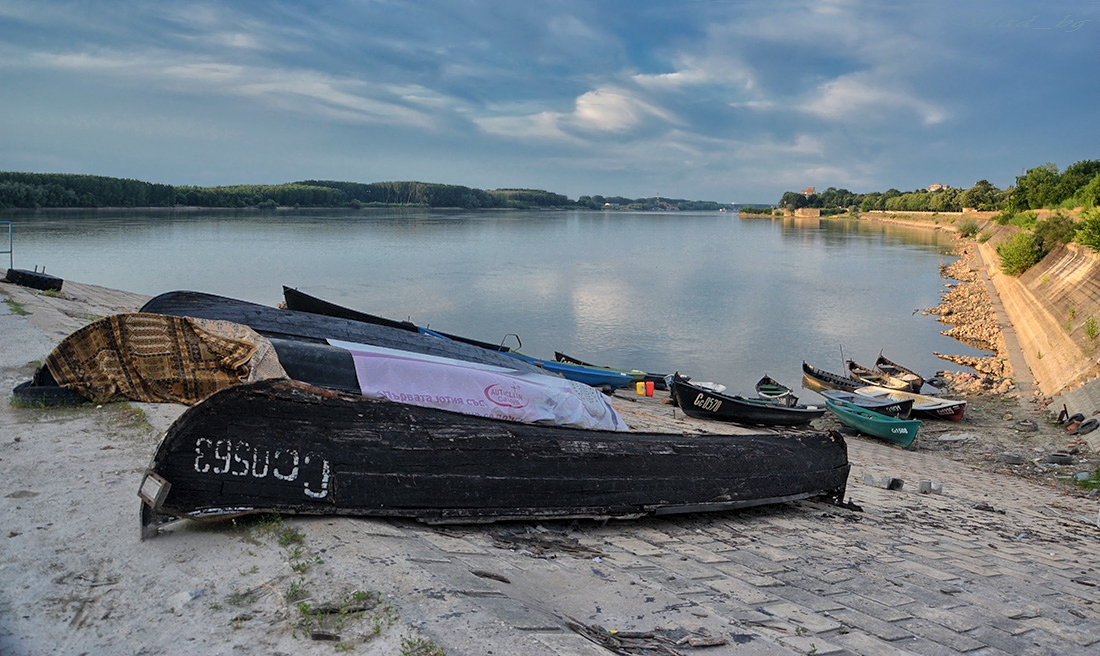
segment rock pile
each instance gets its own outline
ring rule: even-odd
[[[960,249],[960,259],[948,265],[941,266],[941,276],[958,282],[946,283],[938,307],[926,309],[925,313],[937,316],[940,322],[950,326],[943,334],[969,346],[993,353],[988,356],[980,357],[935,353],[941,359],[971,368],[975,372],[939,372],[952,394],[962,395],[984,393],[1007,393],[1013,390],[1012,372],[1008,361],[1006,344],[987,288],[975,267],[972,246]]]

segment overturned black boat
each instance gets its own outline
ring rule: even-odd
[[[378,400],[283,380],[268,380],[220,390],[184,412],[163,438],[141,484],[143,536],[155,535],[159,525],[180,518],[202,519],[260,512],[417,518],[434,524],[553,518],[601,518],[718,511],[820,496],[842,501],[850,466],[842,436],[819,431],[770,431],[751,434],[667,434],[586,430],[503,421]]]
[[[284,301],[287,309],[321,315],[346,319],[390,327],[414,333],[422,333],[426,332],[494,351],[509,352],[510,348],[502,344],[498,345],[452,334],[420,327],[410,321],[399,321],[359,311],[336,304],[283,285]]]
[[[172,291],[154,297],[141,308],[141,312],[205,319],[224,320],[248,326],[265,337],[286,340],[304,340],[323,344],[328,338],[487,364],[524,371],[539,371],[535,366],[497,351],[450,339],[444,339],[412,330],[351,319],[277,308],[226,297],[194,291]]]

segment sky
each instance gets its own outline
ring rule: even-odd
[[[199,2],[0,0],[0,170],[104,175],[177,185],[277,184],[307,179],[364,182],[412,180],[476,187],[545,189],[575,199],[584,195],[679,198],[727,203],[777,203],[783,192],[838,187],[861,193],[922,188],[934,183],[966,188],[983,179],[1005,189],[1026,169],[1052,162],[1062,169],[1082,159],[1100,159],[1100,0],[966,0],[889,3],[854,0],[814,2],[735,0],[367,0]]]

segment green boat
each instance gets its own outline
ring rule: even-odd
[[[837,417],[840,422],[865,434],[880,438],[890,443],[903,447],[908,447],[914,441],[920,424],[920,420],[905,420],[875,412],[846,401],[835,401],[826,399],[825,406]]]

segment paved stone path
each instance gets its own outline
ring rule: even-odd
[[[854,439],[848,443],[853,467],[848,494],[863,512],[810,501],[739,512],[626,522],[433,528],[409,522],[304,522],[311,546],[326,545],[331,563],[349,529],[362,532],[373,553],[402,575],[398,584],[419,590],[419,620],[447,653],[608,654],[568,624],[647,633],[663,629],[669,637],[721,636],[727,644],[701,649],[674,645],[683,654],[927,654],[1020,655],[1100,653],[1100,528],[1096,526],[1098,504],[1002,475],[985,473],[936,457]],[[902,478],[902,490],[887,490],[863,481]],[[917,492],[921,479],[943,484],[942,495]]]

